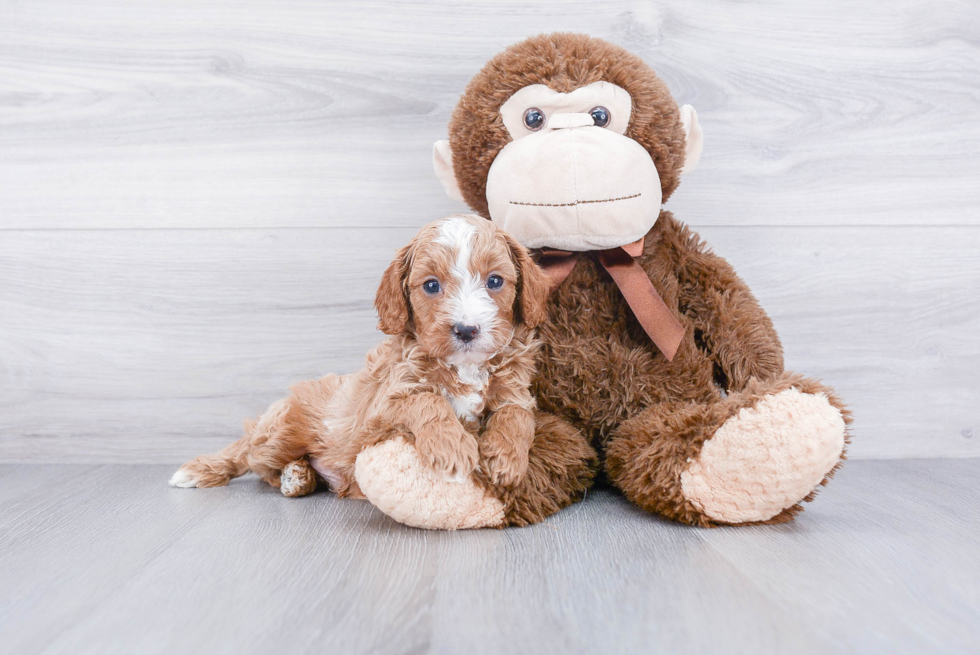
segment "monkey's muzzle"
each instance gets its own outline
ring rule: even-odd
[[[544,247],[570,251],[602,250],[632,243],[646,234],[658,219],[662,197],[659,176],[649,153],[634,140],[607,129],[593,126],[576,126],[563,129],[553,129],[526,136],[511,142],[500,151],[490,168],[487,181],[487,197],[492,220],[530,249]]]

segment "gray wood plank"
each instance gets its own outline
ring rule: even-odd
[[[1,343],[4,365],[0,372],[0,434],[6,447],[23,438],[21,456],[46,451],[72,461],[59,438],[74,434],[82,458],[92,462],[120,458],[168,462],[236,436],[243,418],[260,412],[292,383],[334,371],[347,372],[362,364],[366,353],[380,338],[371,301],[382,270],[413,231],[229,231],[10,232],[0,245]],[[172,449],[182,441],[180,456]]]
[[[35,466],[17,463],[13,464],[0,464],[0,503],[6,507],[5,514],[11,522],[18,507],[25,511],[34,504],[34,498],[40,489],[73,484],[76,478],[86,474],[93,467],[89,466],[81,467],[67,464],[61,465],[50,465],[39,468]]]
[[[409,239],[413,230],[277,230],[9,232],[0,243],[0,413],[0,460],[154,462],[184,460],[236,438],[243,418],[259,414],[292,383],[331,371],[346,372],[360,366],[367,350],[380,339],[371,303],[378,278],[397,247]],[[973,228],[714,228],[702,229],[703,236],[742,273],[773,317],[784,340],[789,368],[825,379],[837,388],[856,413],[853,457],[972,456],[980,455],[980,385],[974,372],[980,367],[980,309],[974,299],[980,296],[980,230]]]
[[[708,0],[663,4],[610,0],[598,11],[590,0],[535,7],[516,0],[315,2],[265,0],[119,3],[102,0],[75,5],[46,0],[0,7],[0,229],[143,227],[416,226],[429,214],[453,211],[430,170],[430,143],[444,136],[449,115],[468,79],[498,50],[531,34],[556,30],[589,32],[635,50],[660,71],[679,101],[696,104],[708,141],[700,167],[671,203],[693,225],[979,224],[980,125],[977,121],[980,9],[976,3],[903,0],[886,4],[797,0],[779,3]]]
[[[650,517],[604,489],[592,492],[585,502],[555,516],[547,525],[478,539],[468,534],[446,537],[455,541],[442,555],[434,615],[441,618],[435,625],[435,653],[467,653],[478,643],[480,652],[551,653],[593,653],[808,652],[827,641],[814,638],[812,628],[755,587],[744,575],[706,544],[700,531]]]
[[[940,463],[917,460],[862,462],[845,474],[843,493],[835,493],[836,478],[806,513],[806,520],[775,528],[727,529],[713,531],[705,537],[715,550],[793,616],[804,618],[825,638],[838,641],[841,634],[852,634],[852,652],[922,653],[927,652],[975,652],[980,639],[977,629],[980,611],[980,565],[976,557],[976,539],[980,531],[980,494],[968,480],[976,474],[980,461],[971,459]],[[906,614],[911,606],[919,607],[913,616]]]
[[[0,500],[3,504],[4,511],[0,521],[0,548],[15,538],[16,526],[29,524],[32,517],[42,515],[65,502],[71,502],[72,488],[80,483],[87,476],[98,475],[99,465],[92,464],[58,465],[39,467],[20,463],[0,466]]]
[[[76,466],[77,474],[63,483],[46,486],[29,499],[21,499],[21,503],[4,505],[0,526],[0,627],[4,637],[0,652],[40,652],[74,622],[84,622],[96,604],[116,593],[119,587],[183,536],[185,529],[220,508],[226,498],[246,491],[241,485],[207,497],[160,494],[160,489],[166,487],[163,470],[150,468],[90,466]],[[25,632],[20,624],[24,617],[32,617],[35,629]],[[44,467],[35,469],[37,475],[46,475]]]
[[[218,511],[184,529],[177,545],[161,553],[152,563],[120,583],[115,593],[92,611],[85,622],[72,626],[51,643],[50,652],[102,653],[106,647],[105,634],[113,634],[111,652],[239,652],[244,645],[251,652],[274,651],[288,645],[295,652],[321,652],[325,648],[342,652],[371,652],[375,646],[406,652],[419,651],[424,646],[425,632],[417,628],[425,608],[419,602],[434,574],[425,533],[403,530],[363,501],[343,501],[326,494],[288,504],[276,490],[251,479],[235,484],[235,506]],[[163,486],[170,471],[155,467],[157,485]],[[132,631],[134,623],[146,629]],[[209,492],[200,495],[204,503]]]
[[[0,552],[0,653],[233,653],[289,649],[293,653],[426,653],[681,653],[972,652],[980,636],[980,569],[972,552],[980,521],[980,498],[974,488],[980,460],[851,461],[798,520],[789,525],[707,530],[689,528],[647,516],[610,491],[596,490],[583,502],[530,529],[445,533],[420,531],[395,524],[362,501],[339,500],[327,493],[288,500],[250,476],[221,489],[189,491],[167,488],[168,466],[91,466],[77,481],[37,491],[36,503],[50,508],[18,520]],[[0,524],[11,517],[7,506],[0,504]],[[33,465],[40,477],[49,467]]]

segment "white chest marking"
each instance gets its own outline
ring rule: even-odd
[[[481,395],[477,393],[473,393],[459,397],[447,394],[447,398],[454,411],[461,420],[476,421],[483,406],[483,399]]]
[[[458,417],[464,420],[476,421],[485,407],[485,401],[483,394],[487,386],[489,378],[489,370],[477,363],[466,363],[453,366],[461,383],[470,387],[473,391],[468,394],[460,396],[454,396],[444,390],[444,394]]]

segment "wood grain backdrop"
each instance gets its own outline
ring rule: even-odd
[[[907,0],[886,3],[687,0],[683,2],[439,2],[262,0],[0,1],[0,460],[171,462],[214,448],[236,436],[241,418],[259,412],[295,380],[358,367],[366,350],[379,339],[370,302],[383,265],[423,222],[462,209],[444,196],[430,169],[430,153],[467,81],[489,57],[510,43],[542,31],[584,31],[626,46],[648,60],[663,76],[679,101],[696,105],[706,134],[705,156],[668,205],[735,265],[770,311],[785,342],[788,365],[835,385],[857,413],[853,457],[980,456],[980,123],[980,3]]]

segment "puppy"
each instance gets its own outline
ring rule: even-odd
[[[355,460],[362,449],[399,436],[414,445],[422,462],[447,478],[462,482],[475,472],[480,480],[503,486],[515,485],[524,477],[535,432],[535,402],[529,390],[539,345],[533,328],[545,318],[548,281],[523,247],[489,221],[473,215],[457,215],[425,226],[386,269],[375,300],[381,330],[391,336],[368,354],[364,369],[342,377],[334,374],[293,386],[289,397],[274,403],[257,421],[246,421],[244,437],[215,455],[201,456],[179,468],[169,483],[178,487],[214,487],[251,470],[287,496],[301,496],[312,492],[322,478],[337,495],[364,498],[355,476]]]

